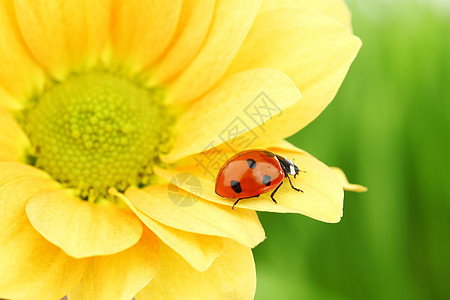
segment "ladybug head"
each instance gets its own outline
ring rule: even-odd
[[[280,155],[275,155],[278,160],[279,161],[282,168],[286,175],[287,174],[295,177],[300,171],[300,170],[296,164],[295,163]]]

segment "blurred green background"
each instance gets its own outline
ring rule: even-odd
[[[354,33],[362,39],[363,46],[336,98],[320,117],[289,140],[329,165],[339,166],[346,172],[350,181],[368,186],[369,192],[360,194],[345,192],[344,219],[338,224],[325,224],[300,215],[260,213],[260,218],[265,228],[268,239],[254,250],[258,280],[256,299],[450,299],[450,57],[450,1],[375,1],[353,0],[348,3],[352,12]]]

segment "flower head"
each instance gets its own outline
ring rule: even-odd
[[[343,187],[355,188],[320,161],[283,140],[311,122],[333,98],[360,46],[360,40],[351,34],[348,10],[341,0],[313,1],[199,1],[192,0],[162,1],[135,0],[131,1],[55,1],[7,0],[0,3],[0,226],[0,275],[0,297],[19,299],[58,299],[66,295],[71,299],[136,299],[188,297],[197,299],[224,298],[248,299],[253,297],[256,283],[251,249],[266,238],[255,210],[299,213],[327,222],[339,222],[342,212]],[[237,209],[231,210],[234,201],[220,197],[214,193],[214,181],[221,164],[235,153],[250,148],[268,149],[293,160],[306,172],[292,180],[305,191],[302,195],[281,187],[275,205],[267,194],[240,202]]]

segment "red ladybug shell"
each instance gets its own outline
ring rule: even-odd
[[[280,163],[273,153],[265,150],[248,150],[239,153],[230,158],[221,168],[216,178],[215,189],[216,193],[220,196],[228,198],[245,198],[254,197],[274,189],[283,181],[285,175]]]

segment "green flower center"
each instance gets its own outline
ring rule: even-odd
[[[50,173],[55,179],[69,187],[75,188],[83,199],[93,200],[107,197],[108,188],[113,187],[124,190],[131,185],[148,185],[153,165],[158,162],[159,154],[167,151],[167,143],[170,133],[168,128],[171,123],[171,118],[162,102],[160,90],[144,88],[127,79],[103,72],[91,72],[86,74],[71,77],[62,83],[55,85],[43,94],[36,105],[27,112],[24,119],[24,127],[33,146],[31,157],[34,165]]]

